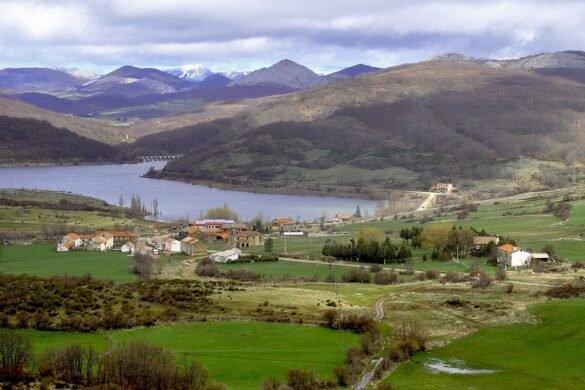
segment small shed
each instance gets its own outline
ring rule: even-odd
[[[164,249],[166,252],[177,253],[181,252],[181,241],[175,239],[171,237],[170,237],[165,240],[164,245]]]
[[[220,252],[212,253],[214,254],[210,255],[210,259],[216,262],[221,263],[227,263],[229,262],[238,260],[240,255],[241,255],[241,250],[237,248],[233,248],[228,250]]]

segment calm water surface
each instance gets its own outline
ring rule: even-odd
[[[162,211],[162,219],[170,220],[187,217],[196,218],[202,212],[212,207],[220,206],[226,203],[244,219],[254,218],[261,211],[266,218],[290,217],[311,220],[325,214],[330,218],[339,212],[354,212],[358,204],[363,212],[372,212],[376,206],[373,201],[329,197],[259,194],[209,188],[205,186],[187,184],[173,181],[148,179],[140,177],[152,166],[160,170],[166,162],[150,162],[141,164],[115,165],[0,168],[0,188],[19,188],[64,191],[100,198],[114,204],[118,204],[118,199],[122,194],[128,204],[133,194],[138,194],[148,206],[156,198]]]

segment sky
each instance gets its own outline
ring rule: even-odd
[[[383,67],[423,60],[438,54],[457,52],[476,57],[503,59],[550,51],[585,49],[585,2],[574,0],[493,1],[487,0],[218,0],[0,0],[0,67],[51,66],[75,67],[102,73],[126,64],[164,68],[200,63],[216,71],[251,70],[270,65],[284,58],[289,58],[322,73],[333,71],[359,63]]]

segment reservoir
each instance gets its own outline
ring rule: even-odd
[[[329,197],[252,193],[229,190],[222,190],[200,185],[193,185],[175,181],[151,179],[141,177],[152,166],[160,170],[165,164],[164,160],[139,164],[109,165],[56,166],[46,167],[20,167],[0,168],[0,188],[19,188],[64,191],[99,198],[116,205],[122,194],[127,206],[133,194],[138,194],[148,207],[156,198],[162,214],[158,219],[169,220],[184,218],[194,219],[211,207],[216,207],[227,204],[244,220],[254,218],[260,211],[265,219],[287,217],[309,221],[325,216],[330,219],[337,213],[353,213],[359,204],[363,215],[368,213],[372,216],[375,208],[375,202],[369,200]]]

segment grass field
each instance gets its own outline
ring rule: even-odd
[[[343,365],[347,349],[358,344],[359,335],[347,332],[340,332],[318,327],[282,324],[251,322],[216,322],[214,323],[197,323],[127,330],[108,331],[106,334],[113,342],[122,343],[134,340],[141,340],[160,345],[176,354],[177,360],[182,362],[185,357],[199,361],[208,368],[212,379],[227,385],[229,389],[256,389],[268,377],[283,379],[289,369],[312,369],[324,378],[333,378],[333,368]],[[58,332],[23,331],[33,344],[35,355],[39,356],[49,348],[76,343],[83,345],[93,345],[99,352],[104,352],[110,343],[103,334],[86,334]]]
[[[585,329],[582,325],[585,320],[585,299],[549,302],[531,307],[530,311],[542,320],[536,325],[518,325],[506,327],[485,328],[473,335],[454,342],[445,347],[426,353],[419,354],[411,361],[399,367],[389,378],[389,382],[396,385],[401,389],[534,389],[538,388],[555,389],[573,389],[585,387],[585,372],[582,365],[585,360]],[[426,363],[439,361],[461,367],[494,370],[494,373],[474,374],[459,374],[433,373],[425,367]]]
[[[106,279],[118,282],[125,282],[135,280],[135,275],[131,272],[132,258],[119,252],[99,252],[83,251],[58,253],[54,245],[30,245],[26,246],[6,246],[0,254],[0,272],[12,274],[26,274],[43,277],[64,275],[79,276],[89,274],[98,279]]]
[[[263,274],[265,279],[283,279],[303,277],[306,278],[315,278],[318,280],[323,281],[330,272],[328,264],[320,262],[310,263],[305,263],[286,261],[281,260],[277,262],[245,264],[220,265],[221,270],[226,271],[237,269],[246,269]],[[341,266],[333,266],[332,271],[338,276],[350,270],[350,268]]]

